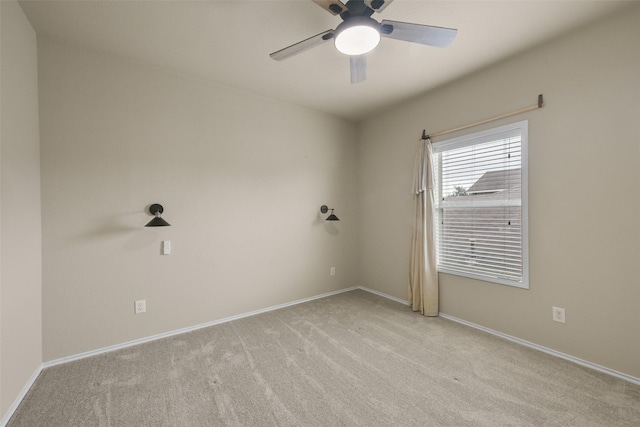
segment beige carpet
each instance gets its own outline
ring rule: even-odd
[[[44,370],[10,421],[8,426],[446,426],[640,426],[640,386],[573,364],[441,318],[427,318],[411,312],[408,307],[362,291],[354,291],[62,365]]]

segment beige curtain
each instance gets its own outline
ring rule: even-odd
[[[421,140],[415,160],[413,192],[415,199],[415,225],[412,241],[411,252],[409,286],[409,301],[414,311],[419,311],[426,316],[438,316],[439,309],[438,280],[436,265],[435,243],[433,233],[433,209],[434,203],[431,140]]]

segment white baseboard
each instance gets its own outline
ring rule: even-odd
[[[479,325],[440,312],[439,315],[444,318],[488,333],[527,347],[570,361],[579,365],[593,369],[627,381],[635,384],[640,385],[640,379],[632,376],[591,362],[563,353],[534,343]]]
[[[197,325],[151,336],[82,353],[45,362],[38,367],[24,387],[21,392],[0,422],[0,427],[5,427],[19,405],[28,392],[43,369],[81,359],[172,336],[190,332],[203,328],[220,324],[235,320],[260,314],[338,294],[358,289],[368,292],[405,305],[410,305],[407,301],[376,290],[361,286],[357,286],[338,290],[290,302],[220,319]],[[578,358],[490,329],[443,313],[438,313],[442,317],[514,342],[578,364],[613,376],[640,385],[640,379]]]
[[[405,305],[409,306],[409,302],[406,300],[395,297],[385,293],[361,286],[358,286],[357,289],[361,289],[362,290],[394,301],[402,304]]]
[[[43,368],[46,368],[70,362],[137,345],[177,335],[194,331],[200,329],[264,313],[295,305],[330,296],[358,289],[357,287],[351,287],[318,295],[253,311],[237,315],[226,317],[209,322],[154,335],[110,346],[105,347],[49,361],[43,363]]]
[[[171,331],[147,337],[70,356],[42,363],[41,369],[125,348],[185,333],[235,320],[260,314],[334,295],[359,289],[408,306],[408,301],[362,286],[355,286],[298,300],[224,318],[189,327]],[[623,373],[549,348],[479,325],[440,312],[439,316],[491,334],[537,350],[619,378],[640,385],[640,379]]]
[[[441,312],[438,315],[444,318],[488,333],[527,347],[570,361],[577,364],[627,381],[635,384],[640,385],[640,379],[624,373],[593,363],[561,352],[530,342],[468,321],[451,316]],[[359,289],[369,292],[409,306],[408,302],[381,292],[360,286]]]
[[[27,382],[23,388],[20,393],[16,398],[13,403],[0,422],[0,427],[5,427],[11,418],[26,395],[33,385],[43,368],[41,363],[36,369]]]

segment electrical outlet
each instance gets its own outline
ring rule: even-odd
[[[565,318],[565,308],[555,307],[556,306],[552,307],[552,320],[560,323],[566,323]]]
[[[330,274],[331,276],[335,276],[336,275],[336,271],[335,267],[331,267],[330,270]]]
[[[135,314],[139,314],[147,312],[146,311],[146,300],[138,300],[136,301],[135,302]]]

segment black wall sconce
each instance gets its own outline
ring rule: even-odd
[[[164,220],[161,216],[163,209],[162,205],[158,204],[152,204],[149,208],[150,213],[155,216],[150,222],[145,225],[145,227],[153,227],[170,226],[170,224]]]
[[[328,205],[322,205],[320,209],[321,213],[326,214],[329,210],[331,211],[330,215],[326,218],[326,221],[339,221],[339,218],[333,213],[334,209],[331,209],[326,206]]]

